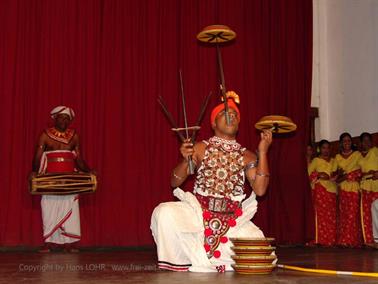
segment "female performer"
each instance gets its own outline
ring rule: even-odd
[[[313,201],[315,212],[315,224],[316,228],[315,233],[315,244],[326,246],[333,246],[336,242],[336,199],[337,187],[335,182],[337,166],[336,161],[330,157],[330,143],[326,140],[321,140],[319,143],[320,155],[312,160],[308,167],[308,173],[310,177]]]
[[[360,152],[352,150],[352,136],[348,133],[342,133],[339,140],[340,144],[340,153],[335,156],[339,173],[338,179],[339,187],[339,226],[338,245],[345,247],[360,247],[362,242],[360,215],[360,190],[359,181],[361,176],[361,172],[359,162],[362,156],[361,156]]]

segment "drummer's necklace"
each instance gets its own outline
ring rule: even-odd
[[[57,137],[62,138],[67,138],[69,137],[71,133],[71,129],[67,128],[64,132],[62,132],[58,130],[54,127],[51,130],[52,134]]]
[[[68,128],[63,132],[58,131],[55,127],[50,127],[46,132],[49,137],[53,139],[63,143],[68,144],[73,137],[75,132],[73,129],[70,129]]]

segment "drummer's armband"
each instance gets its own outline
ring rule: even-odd
[[[244,170],[246,173],[249,169],[256,168],[258,163],[258,160],[256,160],[254,161],[249,162],[245,167]]]

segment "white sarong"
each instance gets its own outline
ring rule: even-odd
[[[173,193],[181,201],[162,203],[156,207],[152,214],[151,223],[151,228],[154,239],[157,246],[158,262],[160,268],[176,271],[211,272],[218,272],[217,267],[225,265],[225,271],[233,271],[231,264],[234,263],[231,257],[233,253],[231,249],[232,244],[230,240],[225,243],[220,243],[218,249],[222,255],[218,258],[213,257],[209,259],[204,248],[204,227],[203,222],[202,209],[196,198],[192,193],[183,191],[179,188],[176,188]],[[229,238],[239,237],[250,238],[260,238],[264,237],[263,232],[255,225],[250,221],[257,210],[257,205],[256,196],[253,192],[242,204],[243,215],[236,219],[236,226],[230,228],[225,236]]]
[[[43,233],[44,241],[58,244],[71,243],[79,241],[81,236],[80,227],[79,201],[77,195],[67,195],[63,196],[51,195],[44,195],[41,201],[43,228]]]
[[[378,199],[374,201],[371,206],[372,220],[373,231],[373,235],[375,243],[378,243]]]

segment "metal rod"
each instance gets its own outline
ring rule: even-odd
[[[181,95],[182,103],[183,112],[184,122],[184,126],[186,130],[186,139],[190,138],[189,137],[188,128],[187,118],[186,109],[186,105],[184,91],[182,75],[182,72],[180,68],[179,72],[180,84]]]
[[[189,139],[188,125],[187,118],[186,109],[186,105],[184,91],[182,75],[181,69],[179,69],[180,84],[181,92],[182,105],[183,111],[184,123],[186,134],[186,139]],[[188,156],[188,166],[189,174],[194,174],[194,164],[191,156]]]
[[[222,94],[224,102],[225,110],[225,116],[227,125],[230,125],[230,121],[228,104],[226,94],[226,89],[224,75],[223,67],[222,58],[220,50],[218,40],[218,36],[216,39],[216,40],[217,62],[218,60],[219,73],[221,78],[221,82],[220,87]]]
[[[158,98],[158,101],[170,123],[173,128],[178,128],[177,124],[171,113],[168,110],[166,104],[164,100],[160,95]],[[181,132],[176,132],[182,142],[186,139],[185,138],[182,134]]]

